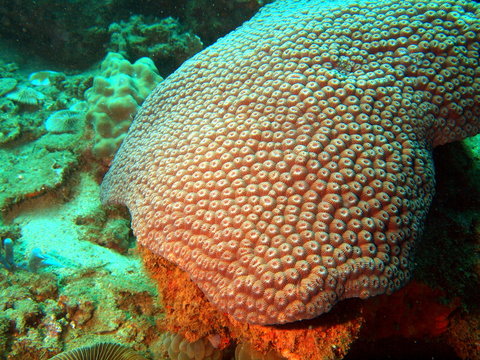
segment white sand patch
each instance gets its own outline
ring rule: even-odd
[[[142,272],[140,259],[120,254],[112,250],[82,239],[79,225],[75,223],[78,218],[96,213],[101,205],[99,198],[99,186],[95,181],[92,176],[86,173],[81,173],[79,183],[75,188],[75,196],[68,202],[64,202],[53,194],[48,194],[40,198],[28,201],[18,206],[13,215],[13,222],[20,226],[22,235],[15,243],[15,252],[25,254],[24,263],[28,262],[29,256],[34,248],[38,248],[44,253],[59,261],[64,267],[51,266],[46,269],[59,275],[66,275],[83,268],[101,267],[109,271],[114,275],[124,275],[128,273],[137,273]]]

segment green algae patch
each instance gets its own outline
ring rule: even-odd
[[[38,146],[37,141],[13,148],[5,149],[0,149],[0,160],[2,164],[0,172],[0,210],[4,211],[8,207],[25,199],[38,196],[58,187],[65,179],[67,173],[75,167],[78,161],[76,155],[68,150],[55,150],[51,151],[43,146]]]

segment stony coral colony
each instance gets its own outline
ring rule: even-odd
[[[400,289],[411,276],[414,244],[421,234],[424,219],[434,193],[434,171],[431,153],[432,147],[477,134],[480,120],[479,5],[469,1],[362,2],[340,7],[319,1],[279,1],[263,9],[251,21],[188,61],[154,91],[137,117],[103,184],[103,200],[127,204],[132,214],[134,231],[141,245],[184,269],[212,303],[241,322],[261,324],[277,324],[312,318],[329,311],[337,301],[352,297],[364,298]]]
[[[216,332],[224,336],[253,342],[261,349],[261,338],[281,355],[294,360],[315,350],[318,359],[330,340],[345,344],[361,325],[361,318],[345,325],[323,326],[314,330],[270,328],[245,324],[280,324],[316,317],[330,310],[340,300],[353,297],[366,298],[400,289],[412,276],[414,244],[420,238],[424,221],[434,193],[433,147],[477,134],[480,126],[480,7],[472,1],[351,2],[348,6],[308,0],[296,1],[276,1],[234,32],[191,59],[155,89],[134,122],[103,184],[103,200],[126,204],[130,209],[134,231],[144,252],[144,260],[160,284],[170,314],[170,330],[195,341]],[[191,298],[195,290],[171,269],[167,280],[159,272],[169,267],[153,254],[166,258],[183,270],[219,312],[211,324],[211,307],[192,305],[193,313],[174,302]]]

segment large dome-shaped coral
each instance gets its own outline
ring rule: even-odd
[[[127,204],[132,214],[134,231],[141,245],[182,267],[216,307],[242,321],[261,324],[272,324],[312,318],[330,310],[339,300],[352,297],[365,298],[399,289],[411,276],[414,245],[422,230],[424,219],[434,193],[434,174],[431,147],[478,133],[480,122],[480,71],[478,62],[480,43],[480,7],[472,1],[427,1],[333,2],[303,0],[278,2],[266,7],[245,25],[191,59],[157,88],[144,104],[103,183],[103,201]]]

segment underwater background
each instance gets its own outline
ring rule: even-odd
[[[297,359],[292,355],[257,352],[246,344],[223,346],[217,333],[207,340],[190,344],[184,339],[166,331],[165,308],[155,282],[144,269],[130,225],[130,218],[127,209],[101,205],[99,193],[100,184],[136,113],[149,93],[186,60],[247,20],[269,1],[255,0],[55,0],[0,0],[0,360],[46,360],[65,351],[102,342],[117,343],[132,349],[145,359]],[[354,321],[341,315],[348,308],[358,309],[358,299],[345,300],[335,310],[308,325],[328,328],[320,342],[325,348],[322,359],[480,359],[480,136],[435,148],[437,191],[428,218],[422,241],[417,244],[416,267],[413,280],[403,289],[391,295],[382,295],[369,300],[376,312]],[[262,333],[266,345],[271,340]]]

